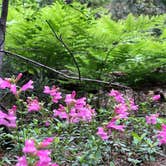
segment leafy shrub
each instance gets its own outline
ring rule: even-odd
[[[1,158],[1,165],[8,163],[11,165],[17,163],[17,166],[23,164],[26,166],[32,164],[36,166],[44,164],[53,166],[55,161],[61,165],[108,165],[118,162],[119,153],[124,164],[129,163],[137,164],[146,161],[155,160],[156,154],[162,154],[162,151],[159,145],[166,144],[166,126],[158,116],[156,107],[150,108],[151,102],[158,102],[160,99],[160,95],[155,95],[149,99],[149,103],[145,103],[141,105],[140,110],[138,110],[138,105],[135,105],[134,100],[125,96],[117,90],[111,90],[109,94],[111,104],[110,109],[106,110],[102,109],[94,111],[87,102],[85,97],[81,98],[76,98],[76,94],[75,92],[65,95],[61,94],[60,89],[54,86],[51,87],[45,86],[43,91],[45,95],[49,97],[49,102],[42,101],[41,97],[34,96],[32,92],[34,87],[32,79],[23,85],[19,86],[19,82],[23,74],[20,74],[16,77],[0,79],[0,87],[1,91],[11,93],[15,99],[15,106],[7,105],[7,112],[0,111],[0,124],[10,129],[10,133],[1,130],[0,139],[2,151],[7,155]],[[135,116],[136,114],[145,109],[147,117],[140,118]],[[7,141],[7,139],[10,139],[10,147]],[[153,108],[153,115],[149,110]],[[2,145],[6,144],[5,150]],[[32,93],[30,97],[28,91]],[[16,155],[23,157],[16,157]]]
[[[77,73],[77,70],[70,54],[59,40],[54,35],[46,21],[47,19],[49,21],[56,33],[68,47],[74,56],[78,64],[81,71],[81,75],[83,76],[111,81],[111,74],[117,71],[123,72],[125,76],[118,80],[131,84],[136,84],[144,82],[156,81],[164,83],[166,81],[164,76],[165,72],[165,64],[166,60],[165,49],[165,15],[155,16],[156,17],[141,16],[137,18],[131,15],[130,15],[124,20],[115,21],[110,19],[110,15],[106,15],[104,9],[103,11],[93,10],[78,3],[74,3],[71,5],[66,5],[61,1],[57,1],[52,5],[36,10],[29,8],[25,10],[21,7],[14,8],[11,6],[9,13],[6,49],[10,50],[41,62],[47,65],[55,68],[61,70],[66,68]]]

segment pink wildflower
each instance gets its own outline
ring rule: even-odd
[[[51,162],[51,159],[49,155],[51,154],[51,151],[47,150],[38,150],[37,153],[38,158],[39,156],[39,161],[37,162],[37,166],[47,166],[48,165],[49,166]]]
[[[65,99],[65,103],[68,105],[75,104],[76,100],[75,101],[76,92],[74,91],[73,90],[72,94],[67,94]]]
[[[0,111],[0,125],[4,125],[8,127],[15,128],[16,126],[16,115],[15,117],[16,106],[13,106],[12,108],[8,110],[8,113],[2,113],[4,112]]]
[[[130,103],[130,106],[129,104],[130,110],[135,111],[139,110],[138,109],[138,105],[136,105],[133,98],[131,98],[129,99]]]
[[[84,97],[79,99],[75,99],[76,93],[77,92],[73,91],[72,94],[67,94],[65,100],[65,102],[67,106],[65,107],[61,105],[60,104],[58,109],[53,110],[54,114],[55,117],[59,116],[61,119],[65,119],[70,123],[77,123],[81,121],[91,121],[92,117],[95,116],[95,110],[91,108],[87,103],[86,105],[86,98]]]
[[[51,166],[60,166],[56,163],[52,163]]]
[[[146,116],[146,123],[149,124],[156,124],[157,123],[157,119],[159,115],[158,113],[156,114],[151,114],[150,116]]]
[[[27,108],[28,106],[28,112],[39,111],[41,108],[40,104],[37,98],[32,100],[33,99],[28,98],[27,102],[28,102]]]
[[[160,145],[165,144],[166,144],[166,125],[164,124],[162,124],[162,130],[158,132],[158,135],[157,135],[159,142]]]
[[[104,131],[103,127],[98,127],[98,130],[96,134],[101,137],[102,140],[107,140],[109,137],[105,131]]]
[[[50,94],[50,90],[51,91],[49,86],[44,86],[44,91],[42,91],[46,94]]]
[[[75,103],[76,101],[75,106],[77,110],[78,107],[78,110],[81,106],[82,107],[86,105],[86,98],[84,97],[81,98],[76,100]]]
[[[34,88],[32,84],[34,83],[32,82],[34,81],[30,80],[28,82],[21,87],[21,91],[25,91],[29,89],[33,89]]]
[[[109,94],[109,96],[115,97],[116,96],[121,95],[121,93],[119,91],[112,89]]]
[[[50,145],[54,140],[54,138],[53,137],[50,137],[45,139],[40,143],[39,147],[40,146],[42,148],[44,148]]]
[[[3,125],[8,127],[9,125],[9,123],[6,119],[0,118],[0,125]]]
[[[58,101],[62,98],[61,93],[60,91],[59,93],[59,88],[55,87],[57,86],[52,86],[52,88],[51,88],[47,86],[46,87],[45,85],[44,90],[43,92],[46,94],[50,94],[50,95],[52,98],[52,102],[57,103],[58,103]]]
[[[128,109],[126,105],[124,104],[120,104],[116,106],[114,111],[117,115],[116,118],[120,119],[124,119],[128,118],[129,113],[127,111]]]
[[[23,149],[23,152],[26,153],[33,153],[37,152],[37,150],[35,146],[35,143],[33,139],[30,139],[25,141],[25,145]]]
[[[20,157],[18,158],[18,162],[17,162],[16,166],[28,166],[28,164],[25,156]]]
[[[15,128],[16,128],[16,116],[12,114],[9,114],[7,118],[9,121],[8,127]]]
[[[109,96],[110,96],[114,97],[115,101],[119,103],[125,103],[125,99],[123,97],[123,93],[122,95],[119,91],[112,89],[110,93],[109,92]]]
[[[45,124],[46,127],[49,127],[50,126],[50,122],[48,121],[46,121]]]
[[[152,98],[153,101],[158,101],[160,99],[160,95],[154,95]]]
[[[15,96],[17,93],[17,89],[15,84],[11,84],[10,89],[10,90]]]
[[[16,116],[15,116],[17,108],[14,104],[11,109],[8,110],[8,116],[6,118],[9,120],[10,124],[9,122],[8,127],[15,128],[16,128]]]
[[[19,81],[23,75],[22,73],[19,73],[15,80],[15,83]]]
[[[70,121],[69,119],[70,123],[77,123],[81,120],[80,119],[78,116],[77,110],[74,108],[73,107],[70,111],[69,115],[70,119]]]
[[[1,77],[0,80],[0,89],[3,89],[10,88],[11,83],[10,82],[9,80],[3,80]]]
[[[56,94],[59,89],[60,88],[55,87],[57,86],[52,86],[52,88],[48,87],[50,86],[45,86],[44,89],[43,93],[44,92],[46,94],[50,94],[52,96],[56,95]]]
[[[116,123],[116,119],[114,118],[108,123],[107,128],[110,128],[121,131],[124,131],[124,127],[126,126],[122,125],[117,125]]]
[[[5,118],[7,117],[7,114],[3,112],[0,110],[0,118],[4,119]]]
[[[58,101],[62,98],[61,93],[62,92],[55,92],[57,93],[53,96],[52,101],[52,102],[57,103],[58,103]]]
[[[93,109],[88,105],[87,105],[84,107],[77,110],[79,111],[77,116],[80,118],[80,121],[86,121],[84,122],[89,121],[87,122],[91,121],[93,116],[95,116],[95,110]]]
[[[67,114],[64,106],[60,104],[58,109],[53,110],[54,114],[55,117],[59,116],[61,119],[68,119],[68,114]]]
[[[11,109],[10,109],[7,111],[13,114],[15,114],[17,109],[17,106],[15,105],[13,105]]]

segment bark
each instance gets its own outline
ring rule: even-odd
[[[4,49],[5,33],[6,31],[6,24],[8,12],[8,8],[9,0],[3,0],[2,3],[1,17],[0,20],[0,52],[1,50],[0,55],[0,73],[2,69],[2,66],[4,53],[2,52]]]

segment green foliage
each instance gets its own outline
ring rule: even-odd
[[[137,18],[131,15],[128,16],[126,20],[115,21],[110,19],[110,15],[104,15],[105,11],[99,11],[98,9],[92,10],[78,3],[74,3],[71,5],[67,5],[61,1],[56,1],[53,5],[42,8],[36,8],[36,11],[33,7],[25,8],[20,6],[16,7],[11,6],[9,12],[6,49],[10,50],[36,60],[42,63],[60,70],[67,68],[77,73],[75,65],[71,56],[67,50],[63,47],[62,43],[57,40],[46,22],[47,19],[52,24],[55,31],[60,38],[60,35],[65,43],[72,52],[78,63],[81,71],[81,75],[86,77],[97,78],[110,81],[111,79],[110,74],[116,71],[124,72],[126,76],[119,79],[121,81],[131,84],[136,84],[142,82],[146,82],[154,81],[165,82],[164,72],[156,72],[157,69],[165,66],[166,59],[165,46],[166,45],[165,38],[166,34],[165,25],[165,15],[162,15],[149,18],[148,16],[141,16]],[[95,18],[99,16],[101,18]]]
[[[157,118],[155,123],[147,123],[145,117],[147,115],[151,113],[159,113],[157,105],[152,107],[152,104],[157,104],[157,101],[153,101],[151,97],[148,98],[149,101],[142,103],[140,109],[136,111],[137,108],[132,109],[132,106],[136,106],[133,99],[114,90],[116,93],[118,98],[113,97],[109,97],[108,102],[110,106],[106,109],[95,110],[95,112],[92,118],[90,114],[87,115],[87,109],[91,109],[90,105],[86,103],[86,97],[79,98],[72,96],[74,93],[66,95],[62,93],[62,99],[60,99],[58,94],[60,89],[54,86],[53,86],[50,91],[48,86],[44,88],[46,90],[43,94],[43,86],[39,95],[36,95],[35,91],[32,92],[33,85],[25,84],[22,86],[22,81],[17,77],[1,79],[1,86],[6,84],[6,80],[10,83],[10,87],[1,89],[2,97],[1,102],[3,103],[7,101],[6,106],[6,113],[1,111],[0,134],[0,148],[2,157],[0,163],[2,165],[14,165],[17,161],[17,156],[21,156],[26,155],[30,166],[39,161],[38,157],[36,156],[37,152],[33,153],[29,152],[25,152],[25,147],[29,146],[24,144],[26,140],[33,139],[35,142],[35,147],[39,150],[46,149],[51,150],[51,159],[60,165],[85,166],[108,165],[113,166],[119,164],[119,165],[142,164],[147,161],[152,161],[156,159],[158,153],[162,154],[163,152],[159,144],[161,138],[159,139],[158,134],[161,129],[161,125],[166,122],[163,119]],[[96,131],[102,126],[109,137],[103,140],[101,133]],[[44,139],[49,137],[54,138],[50,143],[46,141],[47,143],[43,145],[41,143]],[[108,125],[116,118],[116,124],[112,128],[108,130]],[[16,92],[9,93],[12,86],[16,86]],[[117,127],[124,125],[124,131]],[[59,98],[57,101],[52,101],[53,97]],[[64,110],[60,110],[59,105],[63,105]],[[144,117],[138,117],[137,115],[141,114],[144,113]],[[22,90],[25,85],[28,89],[25,91]],[[38,88],[39,84],[35,84],[34,89]],[[9,102],[9,99],[13,99],[15,103]],[[59,115],[54,115],[57,110]],[[118,99],[122,98],[122,103]],[[63,116],[59,116],[60,114],[63,113]],[[124,106],[118,108],[119,105]],[[10,124],[15,124],[10,127]],[[28,103],[32,101],[35,103]],[[89,118],[85,120],[86,116]],[[165,140],[165,135],[163,137]]]

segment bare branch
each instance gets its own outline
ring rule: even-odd
[[[80,80],[80,78],[78,77],[70,76],[64,73],[54,69],[45,65],[30,59],[25,57],[18,54],[12,53],[8,51],[0,51],[0,52],[4,52],[7,55],[11,55],[26,62],[30,64],[32,64],[36,66],[38,66],[53,72],[60,75],[65,78],[67,79],[76,80]],[[111,87],[111,86],[113,87],[117,87],[122,88],[129,89],[131,88],[124,85],[121,85],[117,83],[112,83],[101,80],[92,79],[88,78],[81,78],[82,81],[91,82],[103,84],[107,85]]]
[[[46,22],[52,31],[57,40],[59,41],[68,52],[72,58],[76,67],[78,71],[79,80],[81,81],[81,74],[78,63],[77,62],[72,52],[62,38],[61,34],[59,37],[57,34],[55,31],[55,30],[51,24],[47,19]]]

